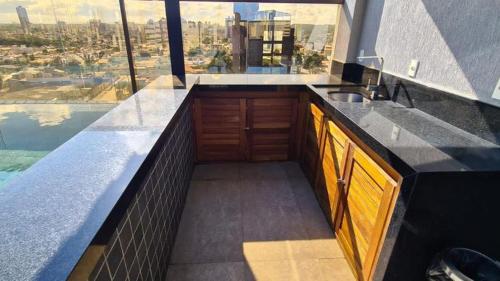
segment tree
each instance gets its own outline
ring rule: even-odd
[[[199,54],[201,54],[201,49],[199,48],[190,48],[187,54],[189,57],[193,57]]]
[[[203,44],[207,45],[212,44],[212,38],[209,37],[205,37],[202,41]]]
[[[315,73],[318,68],[322,68],[322,61],[326,59],[325,57],[316,53],[313,53],[313,54],[305,56],[303,67],[308,70],[309,70],[310,73]]]
[[[222,68],[222,67],[226,67],[226,69],[230,70],[232,62],[231,55],[229,54],[224,50],[217,50],[216,53],[211,61],[208,66],[209,67],[216,66],[219,73],[221,72]]]

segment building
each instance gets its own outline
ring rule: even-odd
[[[161,18],[159,22],[160,32],[162,46],[165,48],[168,46],[168,37],[167,22],[166,18]]]
[[[31,33],[30,28],[30,23],[27,11],[23,6],[20,6],[16,7],[17,14],[20,22],[20,24],[24,34],[29,34]]]
[[[233,11],[234,13],[238,13],[240,16],[240,20],[244,21],[248,20],[253,19],[255,15],[259,10],[259,3],[234,3],[233,6]]]
[[[245,16],[247,20],[242,20],[240,12],[235,12],[235,17],[232,32],[233,71],[238,72],[246,72],[248,67],[252,67],[254,71],[259,69],[263,70],[268,67],[283,68],[283,73],[289,73],[292,62],[292,57],[294,48],[295,34],[294,30],[291,26],[291,19],[290,14],[274,10],[259,11],[251,10],[253,11],[245,10],[241,7],[237,8],[235,3],[235,11],[241,11]]]
[[[101,20],[97,19],[90,19],[89,22],[90,32],[93,39],[99,40],[101,35],[102,27],[101,27],[102,25]]]
[[[259,67],[263,65],[263,39],[261,38],[248,38],[247,41],[247,47],[248,45],[247,54],[247,61],[246,65],[249,67],[255,67],[253,66]]]
[[[225,20],[225,37],[226,39],[230,39],[232,36],[232,27],[234,23],[234,17],[227,17]]]
[[[146,42],[149,44],[160,44],[162,39],[161,37],[160,22],[156,22],[151,19],[149,19],[146,24],[144,28]]]
[[[247,37],[247,30],[245,26],[240,23],[240,14],[235,13],[234,23],[232,27],[232,35],[231,39],[232,45],[232,71],[239,73],[244,73],[246,69],[246,47],[245,40]]]

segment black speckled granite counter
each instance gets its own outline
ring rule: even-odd
[[[192,85],[196,83],[196,77],[188,77],[185,89],[174,89],[175,83],[172,76],[160,78],[150,85],[122,103],[84,130],[42,159],[18,177],[12,180],[0,190],[0,280],[65,280],[79,260],[160,136],[187,97]]]
[[[102,225],[120,197],[171,120],[188,96],[191,88],[196,84],[216,86],[244,85],[287,85],[302,86],[313,94],[315,99],[327,106],[333,116],[337,118],[384,158],[399,167],[403,174],[409,174],[414,172],[475,170],[500,171],[500,147],[466,132],[416,109],[410,109],[389,101],[373,101],[365,103],[347,103],[330,101],[327,95],[312,85],[344,84],[338,76],[320,75],[187,75],[185,89],[176,89],[173,77],[162,77],[121,104],[27,170],[0,190],[0,253],[0,280],[40,280],[40,272],[54,280],[66,279]],[[54,264],[53,260],[56,253],[60,262]]]
[[[415,108],[409,108],[388,100],[357,103],[338,102],[330,100],[325,90],[309,86],[310,91],[318,95],[321,102],[329,108],[343,123],[357,134],[377,151],[385,149],[387,153],[399,158],[417,172],[458,171],[500,171],[500,146],[478,137]],[[387,161],[392,162],[391,158],[385,157]]]
[[[200,75],[200,85],[219,86],[232,86],[293,85],[306,87],[309,92],[316,95],[316,100],[324,105],[350,129],[357,133],[361,138],[387,161],[395,166],[403,174],[410,173],[409,169],[415,172],[460,171],[500,171],[500,145],[481,138],[415,108],[409,108],[389,100],[370,101],[362,103],[355,103],[339,102],[330,100],[324,88],[314,87],[314,85],[353,85],[353,83],[341,80],[340,76],[334,75],[242,75]]]

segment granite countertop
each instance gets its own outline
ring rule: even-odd
[[[478,137],[415,108],[409,108],[389,100],[368,101],[357,103],[340,102],[331,100],[323,89],[319,89],[313,86],[307,86],[311,91],[319,96],[324,102],[337,116],[341,116],[347,126],[360,133],[362,138],[370,138],[367,143],[378,145],[400,159],[417,172],[471,171],[500,171],[500,146]]]
[[[325,88],[315,87],[315,85],[346,85],[351,86],[356,84],[344,81],[337,75],[284,75],[250,74],[224,75],[200,74],[199,85],[305,85],[309,91],[316,94],[334,112],[342,117],[348,127],[360,133],[363,140],[374,147],[376,151],[384,151],[387,160],[392,164],[394,158],[398,158],[416,172],[473,171],[500,171],[500,146],[472,134],[432,116],[416,108],[409,108],[389,100],[372,101],[361,103],[338,102],[330,99]]]
[[[341,77],[337,75],[314,74],[310,75],[301,75],[265,74],[233,74],[229,75],[211,74],[199,74],[199,84],[202,85],[297,85],[301,86],[317,84],[322,85],[341,84],[346,82],[341,80]]]
[[[334,102],[312,85],[335,85],[346,84],[338,76],[330,75],[186,75],[185,82],[172,76],[162,76],[106,114],[84,130],[26,170],[23,175],[13,179],[0,190],[0,254],[0,280],[59,280],[66,279],[122,195],[148,154],[188,96],[194,84],[207,85],[301,85],[316,95],[331,112],[377,151],[386,151],[393,157],[401,160],[416,171],[500,170],[499,147],[418,110],[407,108],[390,101],[374,101],[363,103]]]
[[[185,89],[176,89],[180,82],[174,77],[165,75],[119,105],[28,169],[20,176],[7,183],[0,191],[0,280],[65,280],[68,276],[100,228],[152,148],[188,95],[191,88],[196,82],[196,77],[188,77]]]

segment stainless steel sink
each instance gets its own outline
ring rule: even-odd
[[[364,97],[362,94],[354,92],[340,91],[328,91],[327,93],[330,99],[334,101],[349,102],[363,102]]]

